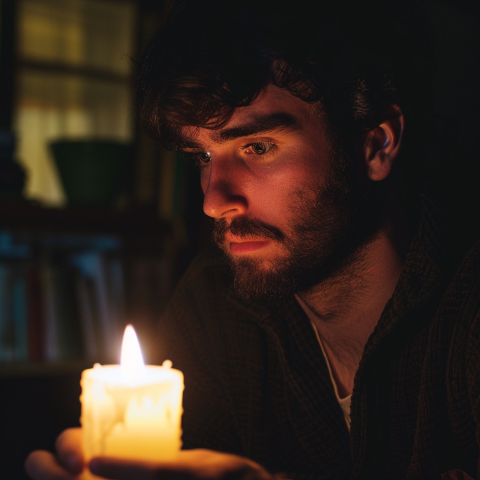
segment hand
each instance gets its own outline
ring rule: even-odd
[[[81,428],[70,428],[61,433],[57,438],[55,445],[56,452],[56,456],[50,452],[42,450],[38,450],[31,453],[27,458],[25,464],[25,469],[28,475],[34,480],[74,480],[83,470],[85,465],[82,448]]]
[[[119,480],[273,480],[273,476],[256,463],[243,457],[230,454],[226,454],[204,449],[180,451],[178,459],[174,461],[148,462],[121,460],[109,457],[97,457],[91,460],[89,467],[92,473],[105,478]]]
[[[175,461],[155,462],[137,462],[107,457],[95,457],[89,464],[92,473],[106,478],[118,480],[229,480],[272,480],[273,476],[253,461],[239,456],[201,449],[179,451],[179,458]],[[72,428],[64,431],[57,439],[55,444],[56,455],[49,452],[40,450],[32,452],[26,459],[25,468],[29,476],[34,480],[76,480],[85,467],[81,443],[81,428]]]

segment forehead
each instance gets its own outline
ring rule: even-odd
[[[242,137],[274,131],[278,133],[302,129],[314,122],[319,122],[319,116],[315,112],[312,105],[297,98],[284,89],[269,84],[259,95],[251,105],[245,107],[237,108],[227,123],[219,129],[210,129],[199,127],[183,127],[182,132],[182,142],[186,148],[195,148],[210,143],[222,143]]]

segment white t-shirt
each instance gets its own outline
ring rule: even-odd
[[[342,410],[344,415],[348,430],[350,431],[350,415],[351,395],[344,398],[340,398],[337,387],[336,383],[333,377],[329,361],[327,356],[322,342],[315,325],[311,322],[314,331],[321,348],[323,354],[329,371],[330,376],[334,389],[335,394]]]

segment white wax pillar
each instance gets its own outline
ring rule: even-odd
[[[84,453],[88,462],[94,456],[105,455],[128,459],[147,460],[169,460],[175,458],[181,447],[181,427],[183,376],[182,372],[171,368],[171,362],[166,361],[163,366],[142,366],[143,370],[137,375],[132,375],[131,368],[126,376],[120,365],[101,366],[97,364],[94,368],[83,371],[81,380],[82,392],[81,398],[82,408],[81,421]]]

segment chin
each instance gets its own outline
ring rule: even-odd
[[[282,299],[298,291],[298,285],[295,278],[275,266],[275,262],[244,256],[237,258],[230,256],[229,258],[234,278],[234,290],[239,297],[248,302],[254,302],[259,303]]]

